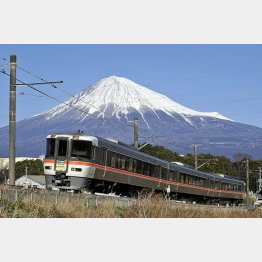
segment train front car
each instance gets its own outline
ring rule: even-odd
[[[53,134],[47,136],[46,152],[44,164],[44,170],[47,188],[51,189],[56,188],[66,190],[80,190],[87,187],[90,183],[92,178],[94,177],[95,167],[92,165],[93,151],[94,146],[97,145],[97,138],[79,133],[73,134],[68,134]]]

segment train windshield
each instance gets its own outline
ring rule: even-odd
[[[54,157],[55,147],[55,139],[53,138],[48,138],[47,140],[46,153],[46,157]]]
[[[66,157],[67,155],[67,150],[68,140],[57,140],[59,141],[58,148],[58,152],[57,156],[60,157]]]
[[[72,151],[71,156],[74,157],[89,159],[91,159],[91,154],[92,142],[90,141],[73,140],[72,145]]]

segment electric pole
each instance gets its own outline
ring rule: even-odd
[[[261,185],[262,179],[261,181],[262,169],[260,166],[259,168],[259,192],[260,192],[262,188],[262,183]]]
[[[39,91],[31,86],[33,85],[39,85],[48,84],[63,83],[63,81],[49,82],[42,79],[40,80],[45,82],[41,82],[28,84],[16,78],[17,60],[16,55],[11,55],[10,58],[10,74],[7,73],[3,70],[0,71],[0,73],[2,73],[9,76],[10,78],[10,88],[9,109],[9,184],[11,185],[15,185],[15,168],[16,146],[16,87],[19,86],[29,86],[37,91]],[[17,79],[20,84],[16,83]]]
[[[248,195],[249,193],[249,159],[246,159],[246,189]]]
[[[194,151],[195,165],[195,170],[198,170],[198,164],[197,153],[197,149],[198,145],[196,144],[194,144]]]
[[[136,116],[134,119],[134,146],[137,150],[138,148],[138,119]]]
[[[11,55],[10,58],[10,93],[9,114],[9,184],[11,185],[15,185],[15,158],[16,154],[15,150],[16,130],[16,65],[17,67],[16,60],[16,55]]]

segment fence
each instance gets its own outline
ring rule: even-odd
[[[0,198],[11,202],[27,200],[38,201],[43,201],[57,205],[65,203],[85,205],[86,207],[91,206],[98,206],[106,202],[109,202],[117,207],[129,207],[138,203],[139,199],[133,199],[129,198],[106,195],[92,195],[60,191],[41,190],[37,189],[14,188],[10,188],[0,189]],[[225,208],[230,209],[238,209],[247,210],[254,209],[254,207],[244,205],[240,206],[211,206],[195,204],[191,204],[170,200],[165,203],[171,208],[179,206],[191,205],[201,209],[206,208],[210,208],[215,207],[221,209]]]
[[[6,200],[11,202],[27,200],[38,201],[42,201],[52,203],[57,205],[62,203],[79,204],[87,206],[98,206],[106,202],[112,202],[117,207],[130,206],[137,202],[135,201],[137,200],[128,198],[112,196],[96,195],[90,195],[84,194],[59,191],[40,190],[30,189],[0,189],[0,199]]]

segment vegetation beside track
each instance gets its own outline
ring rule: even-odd
[[[13,201],[2,199],[0,199],[0,217],[3,218],[262,218],[262,209],[249,210],[244,208],[234,207],[224,208],[206,205],[207,206],[200,206],[189,204],[184,204],[170,205],[168,201],[157,194],[156,196],[140,196],[131,206],[116,206],[114,201],[110,200],[103,201],[100,205],[85,205],[77,203],[68,203],[67,201],[56,203],[42,200],[40,201],[28,199]]]

